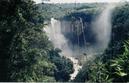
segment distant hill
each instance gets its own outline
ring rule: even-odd
[[[101,6],[105,4],[101,3],[102,4],[94,3],[81,3],[73,4],[75,3],[65,4],[48,4],[44,3],[42,4],[38,4],[39,11],[42,13],[43,13],[43,17],[45,17],[45,19],[49,19],[53,17],[58,19],[71,14],[71,13],[82,12],[92,12],[100,10]]]

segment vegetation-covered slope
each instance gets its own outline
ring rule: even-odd
[[[70,77],[70,74],[74,71],[72,62],[64,57],[60,56],[60,54],[61,50],[53,46],[43,29],[44,25],[44,21],[49,19],[53,17],[62,20],[62,19],[69,20],[73,19],[74,21],[78,19],[78,14],[82,19],[84,21],[88,21],[89,24],[92,17],[92,16],[98,14],[95,12],[99,11],[100,5],[101,4],[40,4],[36,5],[33,1],[29,0],[0,0],[0,11],[1,9],[0,16],[0,81],[4,81],[35,82],[65,82],[69,81]],[[113,14],[112,19],[112,24],[113,24],[111,41],[108,48],[106,50],[103,55],[101,55],[94,60],[92,61],[87,62],[80,71],[76,78],[72,81],[79,82],[125,82],[129,81],[129,4],[125,4],[124,6],[116,8],[116,9]],[[84,16],[89,17],[89,20],[82,17]]]
[[[83,4],[76,3],[78,4],[71,3],[69,4],[38,4],[39,9],[40,13],[42,13],[43,16],[45,16],[45,19],[49,19],[53,17],[54,18],[58,19],[65,18],[63,17],[71,14],[72,13],[81,12],[85,12],[88,13],[86,12],[90,13],[91,11],[91,13],[100,9],[102,5],[105,5],[103,4],[98,4],[92,3],[94,4],[90,4],[86,3],[88,4],[84,3],[85,4],[81,3]]]
[[[112,19],[113,26],[112,31],[112,38],[109,46],[105,52],[104,54],[97,58],[92,62],[92,61],[87,62],[84,66],[80,72],[77,76],[75,80],[76,81],[81,81],[100,82],[112,82],[110,81],[117,82],[128,82],[129,76],[128,68],[129,68],[128,64],[129,56],[129,43],[128,45],[129,35],[129,4],[126,4],[120,7],[117,7],[113,14]]]
[[[124,82],[128,81],[128,65],[127,67],[128,61],[128,52],[129,28],[129,11],[128,13],[129,7],[129,3],[122,5],[124,6],[117,7],[113,13],[112,18],[112,31],[111,40],[109,46],[104,53],[104,54],[98,56],[93,62],[92,60],[86,63],[80,72],[77,76],[74,81],[79,82],[83,82],[87,81],[94,82],[112,82],[110,81],[119,82]],[[92,20],[101,10],[102,5],[105,5],[103,4],[85,4],[87,5],[81,4],[75,4],[71,5],[71,3],[69,7],[67,4],[67,7],[61,5],[56,9],[57,8],[50,10],[54,13],[51,13],[50,17],[59,18],[57,19],[62,18],[59,20],[64,20],[71,21],[73,22],[73,26],[76,26],[75,21],[80,19],[81,18],[83,22],[86,22],[90,24]],[[78,43],[76,39],[76,33],[74,39],[69,35],[73,34],[72,35],[75,33],[70,33],[64,35],[72,41],[72,45],[74,43]],[[83,47],[84,43],[81,39],[83,39],[83,34],[82,36],[80,32],[79,39],[80,37],[79,43],[80,41]],[[86,31],[85,34],[88,34],[88,38],[90,35],[87,33],[90,32],[90,25],[89,27],[89,31],[85,30],[83,31]],[[79,32],[80,29],[76,29],[75,32]],[[94,41],[93,40],[93,39],[89,39],[90,40]],[[92,38],[93,38],[93,36],[91,37]],[[70,28],[69,26],[68,28]],[[88,41],[90,42],[92,41]],[[74,7],[71,7],[72,6]],[[51,16],[52,15],[54,16]]]
[[[27,82],[38,81],[48,81],[68,81],[69,79],[69,74],[73,72],[72,63],[70,60],[63,57],[59,56],[59,52],[55,50],[48,38],[43,30],[43,22],[44,22],[43,18],[37,10],[38,10],[36,5],[35,5],[33,1],[29,0],[1,0],[0,3],[0,11],[1,9],[0,16],[0,64],[0,81],[18,81],[22,82],[27,81]],[[61,73],[60,76],[62,77],[57,77],[57,73],[58,74]],[[61,75],[64,75],[65,73],[65,78]]]

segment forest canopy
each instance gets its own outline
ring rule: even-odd
[[[59,55],[58,51],[56,51],[52,44],[48,39],[45,32],[43,30],[44,24],[43,26],[44,18],[46,17],[41,16],[41,15],[38,10],[38,8],[34,2],[30,0],[1,0],[0,3],[0,11],[1,9],[0,16],[0,64],[1,65],[0,72],[0,81],[5,81],[28,82],[39,81],[37,82],[48,81],[57,81],[55,80],[68,81],[69,79],[69,75],[73,70],[71,61]],[[61,73],[61,75],[65,74],[66,75],[65,77],[67,78],[61,77],[60,78],[55,75],[59,73]],[[58,70],[61,67],[57,65],[60,64],[64,67],[66,67],[65,71],[64,69]],[[62,64],[62,60],[69,64],[68,65],[63,63]],[[56,60],[60,60],[57,63]],[[67,72],[67,68],[69,69]],[[57,54],[52,54],[55,53]]]
[[[86,21],[83,17],[89,18],[87,22],[91,22],[94,16],[99,14],[99,8],[101,8],[100,4],[75,4],[79,6],[77,7],[73,4],[43,4],[45,3],[39,4],[35,4],[35,2],[31,0],[0,0],[0,81],[3,82],[129,82],[129,4],[127,3],[121,6],[116,8],[113,12],[112,19],[112,29],[111,40],[107,49],[103,53],[98,56],[92,61],[87,61],[77,75],[72,81],[70,78],[72,73],[75,71],[74,66],[72,61],[64,56],[61,55],[62,50],[54,47],[53,43],[51,42],[44,29],[45,25],[45,20],[50,21],[50,18],[55,18],[60,20],[69,18],[69,20],[79,18],[76,16],[82,16],[83,20]],[[76,42],[74,40],[71,42]],[[78,30],[80,29],[76,29],[76,31]],[[65,35],[69,37],[69,35]],[[82,45],[83,47],[83,42]]]

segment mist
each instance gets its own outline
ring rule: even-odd
[[[61,54],[63,57],[63,55],[67,56],[71,56],[72,54],[72,52],[68,45],[68,41],[64,36],[61,31],[61,25],[60,21],[57,20],[53,18],[51,18],[51,21],[49,25],[47,26],[46,26],[45,30],[49,38],[52,42],[55,48],[58,48],[62,50]]]
[[[55,48],[58,48],[62,50],[63,51],[59,54],[62,56],[66,56],[65,57],[70,59],[73,63],[73,64],[75,71],[72,75],[71,73],[71,80],[75,78],[79,70],[80,69],[82,68],[82,64],[83,64],[87,61],[92,59],[96,57],[96,55],[101,55],[105,50],[107,48],[111,38],[112,23],[111,22],[112,15],[113,9],[118,5],[112,4],[107,4],[103,9],[99,15],[95,18],[94,19],[91,24],[92,33],[93,33],[95,37],[96,43],[88,46],[86,45],[85,45],[82,47],[78,46],[80,45],[75,45],[73,50],[72,48],[70,47],[74,45],[71,43],[69,43],[69,39],[65,37],[64,32],[66,35],[67,31],[66,33],[64,30],[62,34],[62,27],[66,27],[70,26],[71,23],[70,22],[66,22],[62,26],[61,21],[51,18],[51,20],[50,22],[44,29],[48,35],[50,42],[51,40]],[[79,27],[82,32],[83,33],[84,33],[83,29],[85,25],[86,24],[83,24],[81,17],[78,23],[77,21],[77,26]],[[85,38],[84,41],[86,43],[87,43]],[[80,64],[81,61],[81,66]],[[78,32],[77,33],[78,35]]]
[[[111,22],[112,18],[112,15],[113,9],[118,5],[114,4],[109,4],[105,6],[101,14],[98,16],[97,17],[92,23],[92,28],[94,35],[95,33],[96,42],[97,40],[95,47],[99,48],[95,50],[99,51],[103,52],[107,47],[110,41],[112,29],[112,22],[111,24],[112,20]]]

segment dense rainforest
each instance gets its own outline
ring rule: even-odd
[[[29,0],[1,0],[0,3],[0,10],[1,8],[0,17],[0,65],[1,65],[0,72],[0,81],[25,82],[31,82],[36,81],[40,82],[45,81],[49,82],[50,81],[68,81],[70,76],[69,75],[73,72],[72,63],[70,60],[60,56],[59,52],[61,52],[61,50],[54,48],[52,44],[48,39],[48,38],[43,30],[43,26],[44,19],[37,10],[38,7],[37,7],[33,1]]]
[[[73,62],[69,59],[61,55],[62,50],[54,47],[53,43],[52,43],[44,30],[46,19],[48,22],[51,18],[55,18],[61,20],[66,20],[68,21],[72,19],[73,25],[75,20],[82,18],[82,21],[89,23],[88,27],[85,31],[85,35],[90,35],[88,41],[90,44],[94,44],[93,35],[90,34],[90,25],[93,18],[99,14],[99,10],[103,4],[75,4],[77,5],[71,4],[44,4],[46,3],[39,4],[35,4],[35,2],[31,0],[0,0],[0,43],[0,81],[3,82],[71,82],[69,81],[76,82],[129,82],[129,4],[127,3],[119,7],[116,7],[115,11],[113,11],[112,20],[112,29],[111,40],[108,47],[106,49],[103,54],[97,55],[96,59],[86,61],[75,78],[76,79],[70,80],[70,75],[75,71],[73,67]],[[76,38],[76,34],[69,32],[71,33],[64,34],[66,38],[68,38],[75,46],[77,43],[77,39],[70,36],[72,33]],[[83,46],[84,42],[80,39],[79,41],[81,42],[80,46]],[[82,38],[83,36],[83,32],[78,35]],[[80,29],[75,29],[75,32],[79,30]]]
[[[85,63],[83,67],[80,71],[78,75],[77,76],[74,81],[89,82],[128,82],[129,76],[129,65],[128,67],[129,61],[129,28],[129,5],[128,3],[121,6],[122,7],[117,7],[115,11],[113,12],[112,19],[112,31],[111,40],[108,47],[103,54],[99,56],[92,62],[92,60]]]

